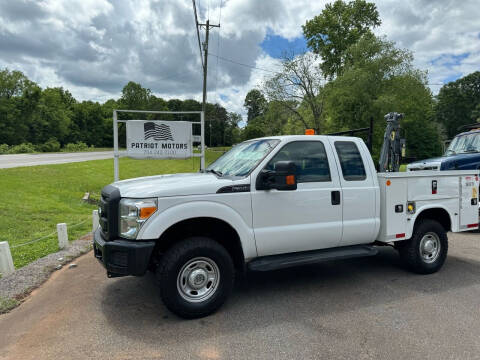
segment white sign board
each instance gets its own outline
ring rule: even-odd
[[[165,121],[131,120],[126,123],[127,136],[127,156],[135,158],[187,158],[192,156],[192,123],[184,121]]]

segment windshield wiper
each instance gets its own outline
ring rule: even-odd
[[[457,154],[454,150],[450,149],[447,149],[447,154],[451,153],[452,154],[454,155]]]
[[[207,169],[205,172],[209,173],[208,172],[215,174],[216,176],[221,177],[223,176],[222,172],[214,170],[215,169]]]

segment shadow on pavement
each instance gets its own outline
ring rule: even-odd
[[[249,273],[248,281],[237,284],[233,293],[225,305],[216,313],[206,318],[194,320],[183,320],[168,311],[162,303],[153,273],[143,278],[127,277],[113,280],[104,288],[102,307],[105,317],[115,331],[120,335],[159,345],[178,342],[179,337],[186,342],[218,336],[226,333],[233,334],[251,330],[265,328],[273,324],[299,322],[312,326],[312,330],[323,331],[313,320],[324,315],[354,311],[397,302],[407,298],[429,294],[438,294],[466,287],[480,283],[480,262],[450,255],[442,271],[431,275],[418,275],[410,273],[401,268],[396,251],[389,248],[382,248],[376,257],[338,261],[265,273]]]

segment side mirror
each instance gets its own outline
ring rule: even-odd
[[[276,189],[282,191],[293,190],[297,190],[296,167],[294,161],[279,161],[275,163],[275,171],[267,170],[263,170],[257,178],[256,187],[257,190],[263,190]]]
[[[296,166],[293,161],[279,161],[275,163],[275,180],[274,187],[278,190],[297,190]]]

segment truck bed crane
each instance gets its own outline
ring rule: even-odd
[[[385,115],[384,117],[387,123],[387,126],[384,135],[384,139],[380,153],[378,172],[398,172],[400,167],[400,162],[402,155],[402,150],[405,146],[405,140],[400,138],[400,120],[405,116],[403,114],[392,112]]]

